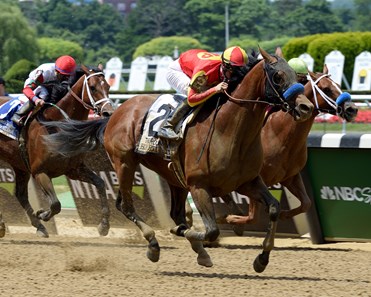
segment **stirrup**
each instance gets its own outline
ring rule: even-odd
[[[179,139],[179,136],[173,129],[169,128],[162,128],[157,132],[158,137],[167,139],[171,140],[175,140]]]
[[[13,117],[11,119],[14,124],[20,127],[23,127],[24,125],[24,117],[19,116],[17,115],[13,115]]]

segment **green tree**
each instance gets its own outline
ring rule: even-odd
[[[188,27],[190,35],[204,44],[206,44],[215,51],[222,51],[225,47],[225,15],[226,1],[222,0],[214,0],[211,5],[209,1],[199,0],[188,0],[185,6],[185,8],[189,15],[191,25]],[[238,1],[232,0],[229,3],[229,7],[235,6]]]
[[[0,72],[3,73],[14,64],[14,63],[23,58],[33,61],[37,61],[38,57],[38,49],[36,41],[36,34],[29,26],[26,19],[25,19],[15,1],[7,0],[3,0],[0,4],[0,22],[1,26],[0,35]]]
[[[98,51],[105,46],[115,48],[116,43],[115,38],[116,34],[122,30],[124,26],[124,21],[118,11],[108,4],[101,4],[96,1],[89,3],[82,1],[77,5],[65,0],[51,0],[46,3],[40,3],[36,6],[39,11],[39,19],[37,27],[39,34],[44,37],[58,37],[79,43],[90,55],[89,59],[95,59],[91,55],[92,51]]]
[[[117,33],[115,37],[115,48],[120,54],[121,59],[124,61],[130,62],[135,51],[138,46],[160,36],[187,36],[189,31],[194,31],[194,27],[190,24],[188,15],[190,14],[184,8],[185,0],[161,0],[157,1],[139,0],[136,7],[129,15],[126,20],[124,29]]]
[[[265,30],[267,22],[270,22],[271,9],[268,0],[241,0],[239,4],[235,3],[234,5],[231,5],[231,9],[230,24],[231,22],[230,31],[232,36],[238,36],[243,32],[250,35],[259,40],[271,38],[276,34],[274,31],[270,34]]]
[[[73,56],[76,60],[80,61],[83,60],[83,54],[84,52],[82,48],[79,44],[70,41],[66,41],[62,39],[54,38],[48,38],[44,37],[39,39],[38,40],[40,51],[40,62],[43,63],[50,62],[54,62],[59,56],[64,55],[69,55]]]
[[[371,10],[371,4],[370,0],[354,0],[355,11],[354,12],[355,15],[353,24],[353,28],[354,30],[365,31],[371,31],[371,24],[370,20]]]
[[[330,3],[325,0],[310,0],[304,4],[306,5],[300,7],[286,15],[284,23],[285,25],[283,32],[289,36],[302,36],[319,33],[323,33],[340,32],[344,31],[344,27],[340,20],[331,10]]]

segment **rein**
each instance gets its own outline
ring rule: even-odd
[[[280,105],[282,104],[271,103],[267,101],[257,101],[261,98],[259,96],[256,100],[250,99],[241,99],[231,96],[225,89],[224,92],[227,96],[229,101],[242,105],[242,104],[251,103],[257,103],[266,104],[271,106],[275,106]]]
[[[236,98],[229,94],[228,94],[226,90],[224,90],[224,92],[227,96],[229,101],[239,104],[253,103],[255,104],[257,103],[264,104],[275,107],[276,106],[282,106],[284,110],[290,111],[288,110],[292,109],[289,105],[282,97],[276,89],[273,84],[269,75],[268,74],[267,65],[269,65],[265,63],[264,66],[264,72],[266,76],[266,80],[268,81],[270,87],[274,92],[277,97],[280,101],[280,103],[274,103],[266,101],[259,101],[260,97],[259,96],[256,100],[250,99],[242,99]]]
[[[44,105],[49,105],[53,107],[54,107],[59,110],[62,115],[65,119],[69,119],[69,117],[67,113],[61,108],[57,105],[49,102],[44,102]]]

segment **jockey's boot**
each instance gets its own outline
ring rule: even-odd
[[[16,125],[21,127],[22,126],[24,125],[24,120],[25,118],[28,114],[30,112],[33,110],[34,106],[33,102],[29,101],[26,101],[13,115],[11,119]]]
[[[162,138],[170,139],[174,140],[179,138],[179,134],[174,131],[175,127],[179,122],[179,121],[193,108],[188,105],[187,100],[187,99],[184,100],[180,102],[180,103],[173,112],[167,119],[162,126],[158,133],[158,136]]]

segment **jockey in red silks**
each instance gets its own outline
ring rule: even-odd
[[[23,93],[29,100],[21,106],[11,119],[13,122],[19,126],[23,126],[25,116],[37,106],[43,106],[45,101],[48,101],[50,94],[50,90],[45,86],[49,84],[54,87],[67,89],[69,80],[75,75],[76,63],[74,59],[70,56],[66,55],[58,58],[55,63],[48,63],[42,64],[31,72],[25,82],[24,86]]]
[[[247,71],[248,56],[244,50],[236,45],[227,49],[220,55],[208,52],[206,50],[198,49],[189,50],[181,54],[179,58],[170,64],[167,73],[167,80],[171,87],[181,94],[187,96],[177,107],[164,123],[158,133],[159,137],[167,139],[178,139],[178,134],[173,130],[177,124],[192,108],[204,102],[215,94],[227,89],[229,83],[241,79]]]

